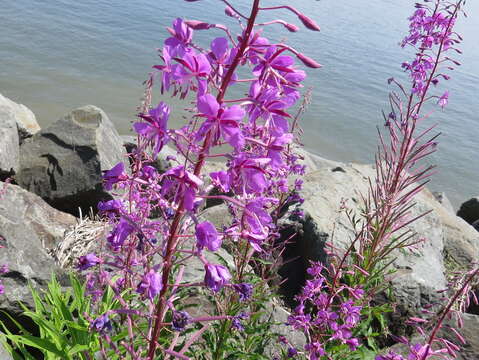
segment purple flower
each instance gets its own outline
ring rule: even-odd
[[[103,176],[104,182],[104,188],[108,191],[112,190],[113,185],[128,178],[126,174],[124,172],[124,163],[120,162],[111,169],[105,172]]]
[[[271,166],[278,168],[283,164],[282,154],[284,150],[285,145],[290,144],[293,139],[293,134],[287,133],[280,136],[272,139],[268,146],[268,156],[271,160]]]
[[[205,277],[204,281],[206,286],[212,290],[212,291],[217,292],[222,289],[225,285],[229,283],[231,276],[227,268],[221,265],[205,264]]]
[[[162,282],[161,275],[151,268],[143,277],[141,281],[138,285],[136,291],[137,293],[141,294],[151,300],[155,299],[155,296],[159,294],[162,289]]]
[[[175,202],[183,201],[184,207],[188,210],[193,210],[195,202],[196,192],[203,182],[197,176],[190,172],[185,170],[184,166],[180,165],[167,171],[164,175],[168,177],[171,177],[175,180],[171,181],[163,182],[162,192],[165,193],[173,188],[175,189]]]
[[[173,23],[173,28],[168,28],[169,32],[174,36],[165,40],[165,47],[167,47],[173,56],[182,56],[188,51],[189,51],[188,47],[191,42],[193,35],[193,31],[181,18],[177,18]]]
[[[9,268],[7,264],[4,264],[0,266],[0,274],[4,274],[8,272],[9,270]]]
[[[350,300],[343,303],[342,303],[340,307],[341,311],[345,316],[345,320],[346,324],[352,326],[356,325],[359,321],[360,320],[360,316],[361,306],[355,306],[353,305],[353,301]]]
[[[349,347],[350,351],[355,351],[359,346],[359,340],[356,338],[351,338],[347,340],[346,339],[346,343]]]
[[[215,97],[210,94],[207,94],[198,98],[198,108],[200,115],[206,117],[207,119],[202,125],[197,134],[197,140],[204,138],[209,131],[213,132],[214,143],[217,144],[220,136],[233,147],[238,151],[244,147],[244,137],[239,127],[239,123],[245,115],[245,111],[240,106],[236,105],[229,108],[221,108]]]
[[[289,358],[294,358],[298,353],[297,349],[293,347],[289,347],[288,349],[287,356]]]
[[[94,320],[90,323],[90,329],[91,329],[102,334],[108,332],[112,330],[112,325],[110,320],[107,314],[104,314]]]
[[[121,218],[119,222],[108,236],[107,240],[113,249],[118,250],[123,244],[126,239],[135,229],[128,221],[123,218]]]
[[[205,54],[197,54],[192,50],[185,54],[182,58],[175,58],[179,65],[173,67],[173,78],[177,83],[183,87],[183,91],[180,97],[184,98],[187,94],[190,88],[194,88],[193,79],[197,79],[197,89],[198,96],[205,95],[207,91],[207,83],[206,79],[211,71],[211,66]]]
[[[191,319],[190,315],[185,311],[173,311],[172,322],[172,326],[173,330],[181,332],[182,330],[183,332]]]
[[[379,355],[375,357],[375,360],[404,360],[404,359],[401,355],[397,354],[394,352],[390,351],[388,354],[384,355]]]
[[[268,158],[247,158],[241,154],[235,158],[232,168],[231,168],[233,177],[236,183],[236,188],[240,193],[244,191],[245,193],[250,194],[254,193],[261,194],[268,185],[268,181],[266,177],[266,172],[262,167],[272,160]]]
[[[167,131],[167,123],[169,118],[170,110],[168,106],[164,102],[160,102],[157,107],[149,111],[148,115],[139,115],[147,122],[137,122],[133,124],[135,131],[146,139],[153,147],[153,154],[155,158],[168,140]]]
[[[249,317],[245,312],[241,312],[241,313],[233,317],[232,322],[232,328],[234,328],[240,331],[244,331],[244,327],[241,321],[248,318]]]
[[[249,240],[251,244],[257,251],[261,251],[261,242],[269,236],[270,229],[274,227],[271,216],[264,208],[265,203],[267,200],[261,197],[247,203],[241,220],[244,228],[243,235]]]
[[[220,171],[218,172],[212,172],[211,171],[210,176],[214,185],[218,187],[224,192],[226,193],[230,191],[231,184],[231,180],[229,174],[225,171]]]
[[[214,225],[207,221],[197,224],[195,235],[196,233],[197,245],[198,249],[201,250],[206,247],[211,251],[216,251],[221,247],[222,241],[218,234],[216,229]]]
[[[5,290],[4,292],[4,286],[0,281],[0,295],[4,294]]]
[[[104,202],[100,201],[97,206],[99,211],[106,215],[110,218],[112,218],[119,213],[122,208],[123,205],[121,200],[109,200]]]
[[[238,284],[234,284],[233,287],[239,295],[240,299],[240,301],[244,301],[249,300],[251,296],[253,291],[253,285],[248,283],[240,283]]]
[[[439,99],[437,104],[443,108],[448,104],[448,102],[449,93],[447,90]]]
[[[101,259],[96,256],[95,254],[91,253],[88,254],[80,257],[79,260],[77,268],[80,270],[85,270],[97,265],[101,263]]]
[[[317,342],[313,342],[305,345],[305,350],[309,352],[310,356],[309,360],[318,360],[323,356],[326,354],[326,353],[321,343]]]

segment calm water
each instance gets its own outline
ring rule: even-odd
[[[166,35],[164,28],[176,16],[213,22],[229,23],[229,18],[224,18],[221,3],[216,0],[205,0],[195,3],[186,3],[181,0],[137,0],[129,2],[122,0],[1,0],[0,21],[0,93],[32,108],[43,127],[73,108],[87,104],[94,104],[104,109],[122,133],[127,133],[142,91],[142,83],[152,64],[158,63],[155,50],[160,47]],[[304,144],[312,150],[329,158],[346,161],[371,162],[376,145],[375,127],[381,124],[380,110],[386,103],[388,88],[385,80],[390,76],[401,77],[400,63],[410,58],[410,53],[396,46],[407,29],[407,18],[415,0],[299,0],[289,2],[316,19],[323,29],[319,34],[303,30],[295,35],[271,26],[266,35],[275,38],[285,37],[300,50],[313,57],[324,65],[322,69],[309,72],[308,86],[314,86],[313,101],[302,123],[305,133]],[[468,6],[469,19],[462,19],[458,29],[464,36],[462,67],[454,71],[452,80],[445,84],[451,93],[450,106],[444,111],[436,111],[433,118],[442,134],[439,151],[431,160],[439,166],[431,188],[445,191],[456,206],[467,197],[479,194],[477,179],[479,172],[478,150],[479,126],[478,84],[479,80],[479,1],[469,1]],[[234,0],[238,7],[247,10],[248,0]],[[277,13],[287,21],[298,23],[295,18],[286,13]],[[263,4],[278,4],[280,0],[265,0]],[[198,33],[198,41],[205,39],[206,33]]]

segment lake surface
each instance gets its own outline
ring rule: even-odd
[[[156,52],[167,35],[165,28],[177,16],[232,25],[231,20],[223,15],[224,6],[217,0],[206,0],[190,3],[179,0],[137,0],[129,2],[122,0],[3,0],[0,15],[0,93],[31,108],[43,127],[73,109],[84,104],[94,104],[104,109],[122,134],[128,132],[143,91],[142,83],[153,65],[159,63]],[[282,2],[293,5],[315,19],[323,27],[320,33],[305,30],[292,34],[277,25],[269,27],[264,35],[278,39],[285,38],[298,49],[325,65],[322,69],[308,72],[307,86],[314,87],[312,102],[303,118],[304,143],[307,148],[328,158],[344,161],[372,162],[377,143],[376,126],[382,126],[381,109],[387,105],[388,86],[386,79],[392,76],[399,78],[404,77],[399,64],[411,58],[411,54],[397,45],[408,29],[407,17],[413,10],[414,0],[299,0]],[[452,80],[444,83],[438,91],[450,90],[450,105],[442,112],[437,106],[430,123],[439,123],[437,128],[442,134],[439,149],[429,160],[439,166],[430,188],[445,191],[456,206],[469,197],[479,194],[478,178],[479,172],[478,150],[479,128],[479,1],[469,1],[466,8],[469,18],[461,18],[456,29],[464,36],[462,66],[451,73]],[[289,22],[298,23],[294,15],[280,11],[265,15],[264,20],[280,17]],[[246,13],[250,0],[234,0],[235,4]],[[197,32],[198,43],[204,41],[213,33]],[[264,0],[263,5],[279,4],[282,0]]]

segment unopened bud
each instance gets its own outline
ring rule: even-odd
[[[319,25],[317,25],[315,21],[303,14],[299,13],[298,16],[298,17],[307,28],[314,31],[320,31],[320,29]]]
[[[228,5],[225,9],[225,14],[228,16],[232,17],[236,17],[236,14]]]
[[[285,23],[284,26],[287,30],[291,32],[295,32],[299,31],[299,27],[296,26],[296,25],[288,23]]]
[[[195,20],[188,20],[184,22],[191,28],[195,30],[205,30],[210,28],[214,25],[212,25],[208,23]]]
[[[308,57],[301,53],[297,53],[296,55],[303,63],[305,65],[308,67],[313,68],[319,68],[323,66],[314,60]]]

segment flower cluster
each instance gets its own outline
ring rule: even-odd
[[[277,237],[276,219],[277,209],[286,202],[290,190],[286,178],[305,172],[293,150],[295,124],[289,121],[293,116],[288,112],[300,98],[301,83],[307,75],[295,64],[295,58],[310,68],[321,67],[318,63],[283,43],[272,43],[262,34],[263,26],[254,22],[259,12],[276,9],[259,8],[259,0],[254,0],[250,15],[235,39],[224,25],[176,18],[160,52],[161,64],[155,66],[149,78],[145,99],[137,122],[132,125],[139,138],[136,148],[130,155],[131,170],[120,163],[104,173],[105,189],[123,193],[123,198],[100,203],[98,209],[113,226],[107,238],[108,251],[103,254],[89,254],[80,258],[79,270],[88,270],[88,289],[95,294],[110,285],[117,295],[128,289],[136,289],[135,294],[143,300],[143,319],[148,319],[152,327],[144,342],[148,345],[148,358],[153,359],[158,347],[157,339],[164,326],[180,332],[191,319],[185,311],[175,309],[177,286],[202,286],[217,294],[226,290],[246,304],[253,294],[253,286],[245,281],[243,269],[255,252],[265,253]],[[152,106],[151,101],[155,84],[163,92],[192,102],[190,121],[177,130],[168,126],[170,115],[175,112],[164,101]],[[200,220],[206,199],[216,199],[226,203],[234,220],[220,229],[210,222]],[[206,252],[217,252],[226,240],[246,250],[239,262],[241,271],[213,262]],[[197,257],[205,267],[204,281],[200,284],[182,283],[182,272],[177,269],[191,256]],[[215,37],[208,46],[195,43],[195,31],[213,29],[224,31],[225,37]],[[176,155],[168,157],[169,169],[162,171],[154,165],[167,144],[176,150]],[[320,30],[314,21],[294,8],[288,7],[310,30]],[[248,317],[245,312],[225,316],[237,330],[243,328],[241,321]],[[205,164],[210,159],[223,159],[223,169],[207,172]],[[245,89],[246,96],[233,99],[227,91],[232,86]],[[240,13],[229,5],[225,12],[238,19]],[[277,20],[289,30],[299,30],[296,26]],[[134,323],[133,313],[127,311],[126,317]],[[172,323],[165,323],[165,318],[172,318]]]
[[[359,286],[351,287],[344,285],[337,289],[334,282],[328,281],[326,275],[330,272],[320,263],[312,263],[307,273],[312,277],[307,281],[300,294],[295,297],[298,304],[293,313],[288,319],[288,324],[294,328],[305,332],[310,340],[305,347],[306,352],[312,360],[324,358],[329,358],[328,349],[340,344],[347,345],[348,351],[355,351],[360,344],[359,340],[353,336],[353,330],[359,324],[364,292]]]
[[[447,63],[449,70],[454,64],[459,66],[458,62],[448,57],[439,58],[440,56],[449,50],[454,50],[460,52],[455,46],[461,42],[461,37],[452,30],[456,22],[457,12],[461,9],[447,2],[436,0],[431,7],[426,1],[426,4],[417,4],[417,9],[410,18],[410,30],[408,35],[402,41],[402,47],[408,46],[412,46],[417,50],[416,57],[412,62],[403,62],[402,67],[409,72],[412,82],[412,92],[421,98],[425,95],[431,83],[436,86],[441,79],[448,80],[449,76],[442,73],[437,73],[431,79],[430,74],[436,72],[438,65]],[[448,99],[448,92],[445,92],[439,99],[438,103],[442,107],[446,106]]]

